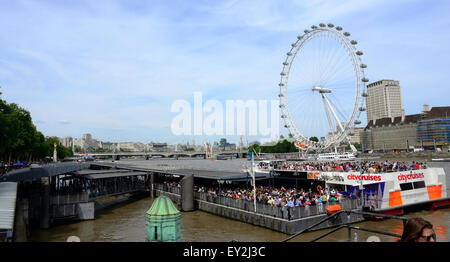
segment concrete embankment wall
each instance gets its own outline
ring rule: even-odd
[[[269,229],[287,234],[293,234],[309,227],[314,224],[319,222],[328,216],[325,214],[306,217],[293,220],[278,218],[239,209],[222,205],[201,200],[195,198],[195,205],[197,209],[206,212],[258,226],[264,227]],[[323,229],[333,227],[345,223],[352,223],[359,222],[364,220],[362,216],[354,214],[348,215],[344,214],[331,220],[327,221],[312,229],[315,230]],[[159,196],[163,194],[180,206],[181,204],[181,197],[177,194],[159,190],[155,190],[155,195]]]

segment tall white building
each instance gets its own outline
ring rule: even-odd
[[[366,98],[367,112],[367,124],[372,120],[374,122],[378,119],[389,117],[393,119],[396,117],[400,117],[405,114],[402,105],[401,92],[400,88],[399,81],[393,80],[381,80],[367,85],[367,89],[368,97]]]
[[[87,133],[82,135],[82,138],[78,139],[77,138],[73,139],[73,142],[74,146],[78,146],[79,147],[83,150],[87,150],[88,148],[99,149],[97,148],[102,148],[102,143],[99,141],[92,138],[92,135]]]
[[[58,138],[61,145],[65,147],[71,148],[73,143],[73,141],[72,137],[67,137],[63,138]]]

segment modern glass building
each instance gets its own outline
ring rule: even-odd
[[[436,146],[443,146],[450,145],[450,117],[438,117],[440,118],[425,119],[419,120],[417,128],[417,141],[425,147]]]

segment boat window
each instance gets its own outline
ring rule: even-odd
[[[413,187],[412,183],[402,183],[404,184],[400,184],[401,190],[402,191],[408,190],[412,190],[413,188]]]
[[[423,181],[416,181],[418,182],[413,182],[414,189],[423,188],[425,187],[425,182]]]

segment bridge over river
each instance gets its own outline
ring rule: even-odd
[[[244,158],[248,156],[248,152],[246,152],[235,150],[237,151],[216,151],[212,154],[204,151],[165,151],[157,152],[159,151],[149,152],[116,152],[94,153],[77,153],[73,155],[77,157],[89,156],[99,158],[108,158],[119,159],[122,157],[143,157],[147,158],[158,157],[172,158],[185,157],[203,157],[204,159],[219,155],[232,157],[239,158]]]

